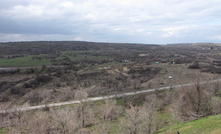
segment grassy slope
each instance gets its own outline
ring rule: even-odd
[[[154,134],[161,134],[159,133],[168,134],[176,134],[176,131],[178,131],[182,134],[220,134],[221,132],[221,115],[213,115],[215,116],[211,116],[207,117],[197,120],[194,121],[172,126],[163,128],[155,132]]]

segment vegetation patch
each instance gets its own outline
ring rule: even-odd
[[[153,133],[156,134],[160,133],[165,134],[167,134],[171,132],[174,133],[176,133],[176,131],[180,132],[182,134],[190,134],[188,133],[195,134],[199,134],[197,133],[206,134],[210,134],[217,133],[221,132],[220,123],[216,123],[221,121],[221,115],[215,115],[211,116],[199,119],[194,121],[181,124],[175,125],[168,127],[163,128]]]

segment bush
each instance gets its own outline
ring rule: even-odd
[[[26,95],[25,94],[25,89],[21,87],[12,87],[11,90],[10,90],[12,94],[16,94],[20,96]]]
[[[2,81],[1,83],[0,81],[0,92],[3,92],[10,87],[11,87],[11,84],[10,83],[6,81]]]
[[[28,92],[27,98],[30,102],[32,104],[39,104],[43,99],[39,92],[30,92],[29,94]]]
[[[0,96],[0,102],[7,102],[11,100],[10,97],[4,94]]]
[[[40,83],[47,83],[52,80],[51,76],[45,75],[40,75],[42,76],[37,76],[36,79],[37,82]]]
[[[188,68],[191,69],[200,69],[200,67],[198,63],[193,63],[191,66],[190,64]]]

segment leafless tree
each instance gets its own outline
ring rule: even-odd
[[[116,100],[114,100],[106,99],[105,101],[105,105],[106,106],[102,107],[101,112],[102,120],[106,122],[118,117],[122,112],[122,108],[120,106],[116,106]]]
[[[156,123],[157,118],[156,120],[156,112],[160,106],[160,103],[158,102],[157,101],[156,95],[154,94],[149,96],[148,96],[147,100],[144,104],[143,109],[144,107],[145,123],[144,123],[146,126],[146,131],[144,128],[144,132],[148,133],[149,134],[152,132],[152,128],[155,121]]]
[[[0,115],[0,128],[4,127],[8,127],[10,124],[10,115],[12,114],[8,113],[3,113],[1,114]],[[5,103],[1,102],[3,98],[4,97],[0,97],[0,111],[3,111],[7,109],[11,104],[11,102],[7,102]]]
[[[100,111],[99,114],[101,118],[101,121],[96,125],[95,130],[98,133],[102,134],[109,133],[109,132],[111,128],[111,127],[108,122],[114,119],[116,119],[121,115],[123,111],[121,106],[116,106],[116,100],[105,99],[107,100],[105,100],[105,105],[101,106],[99,111]]]
[[[110,130],[111,129],[109,124],[107,123],[103,123],[101,122],[97,124],[96,125],[94,130],[96,134],[109,134]]]
[[[68,87],[60,89],[59,93],[60,91],[60,93],[58,97],[58,99],[62,101],[66,101],[71,99],[74,98],[74,91],[71,90],[70,87]]]
[[[86,127],[86,123],[89,124],[92,122],[93,122],[93,118],[94,118],[93,112],[90,107],[90,106],[85,103],[85,99],[88,97],[88,93],[84,90],[78,90],[77,92],[76,90],[75,96],[74,98],[80,101],[80,104],[76,106],[76,110],[75,108],[77,115],[77,119],[79,119],[81,125],[79,126],[84,128]]]
[[[51,94],[52,91],[47,90],[43,90],[38,92],[40,98],[42,98],[42,102],[40,103],[46,104],[50,101],[52,97],[52,92]]]
[[[76,120],[77,113],[75,113],[75,111],[69,107],[64,107],[66,108],[52,109],[51,112],[50,117],[54,123],[56,127],[57,130],[60,130],[61,133],[68,134],[74,133],[76,132],[74,131],[79,129],[79,125],[78,120]]]
[[[174,108],[178,108],[176,110],[180,115],[183,120],[193,120],[202,117],[206,116],[209,111],[210,108],[209,103],[210,100],[213,95],[208,79],[204,79],[202,76],[198,75],[191,85],[185,86],[183,86],[175,91],[174,96]]]
[[[210,105],[212,109],[212,113],[215,114],[221,114],[221,101],[219,97],[214,96],[214,97],[211,98]]]
[[[13,133],[18,133],[22,134],[26,132],[27,131],[26,128],[28,127],[28,123],[27,116],[28,118],[28,113],[24,111],[21,111],[18,106],[14,106],[14,109],[13,107],[14,111],[12,113],[12,114],[11,118],[13,119],[11,125],[16,127],[12,128],[10,128],[10,132]],[[25,107],[24,105],[23,107]]]
[[[126,120],[122,121],[122,122],[126,127],[129,131],[130,134],[136,134],[141,131],[141,127],[145,119],[145,115],[144,112],[145,112],[143,108],[138,106],[133,106],[132,103],[129,103],[130,108],[128,109],[126,109],[126,114],[125,112]]]
[[[27,129],[27,133],[31,134],[42,133],[48,133],[53,129],[54,125],[54,123],[47,117],[49,117],[49,113],[48,112],[44,112],[39,110],[40,111],[37,111],[33,114],[35,115],[29,116],[31,117],[25,118],[29,121],[28,122],[29,129]]]

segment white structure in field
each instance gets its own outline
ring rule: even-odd
[[[169,76],[169,79],[173,79],[173,77],[171,76]]]

